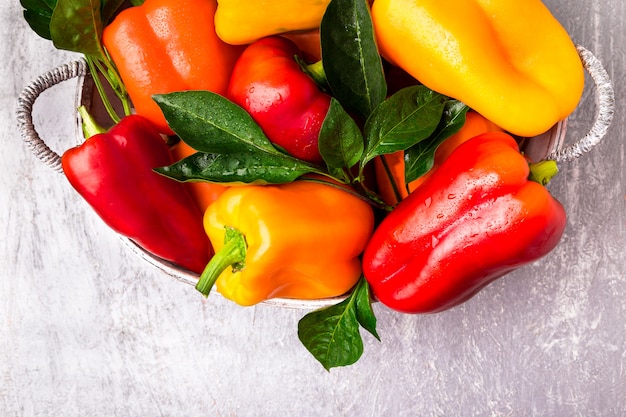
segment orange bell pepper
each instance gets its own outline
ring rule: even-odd
[[[102,41],[116,66],[125,85],[137,113],[145,117],[155,124],[161,133],[172,134],[159,107],[152,99],[152,95],[187,90],[207,90],[220,94],[225,93],[232,69],[243,48],[226,44],[216,36],[214,25],[214,17],[217,6],[216,0],[147,0],[140,6],[131,7],[122,11],[103,31]]]
[[[214,284],[223,296],[241,305],[249,306],[271,298],[317,299],[342,295],[356,284],[362,274],[360,255],[372,234],[374,226],[374,215],[371,205],[338,186],[306,181],[296,182],[277,185],[254,185],[230,187],[205,213],[204,226],[216,253],[201,276],[196,288],[207,297]]]
[[[471,138],[483,133],[498,131],[502,132],[502,129],[475,111],[469,111],[466,116],[466,120],[462,128],[455,134],[446,139],[436,150],[434,160],[434,165],[427,173],[405,185],[405,173],[404,152],[400,151],[382,156],[374,160],[375,174],[379,193],[387,205],[393,206],[397,204],[400,200],[405,198],[421,184],[457,147]],[[384,167],[381,158],[384,158],[396,185],[394,190],[391,180]],[[397,196],[395,188],[400,193]]]

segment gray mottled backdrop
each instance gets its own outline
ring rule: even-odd
[[[216,296],[205,301],[194,289],[165,276],[138,260],[88,208],[61,175],[52,173],[22,145],[14,123],[15,100],[23,86],[41,73],[74,57],[54,50],[49,43],[36,37],[23,21],[18,0],[0,8],[1,65],[0,242],[0,415],[5,416],[317,416],[626,416],[626,265],[624,259],[626,216],[626,166],[624,153],[626,82],[626,11],[623,0],[547,0],[546,4],[569,31],[574,41],[587,47],[601,59],[615,83],[617,99],[616,120],[604,142],[579,160],[562,165],[560,175],[549,185],[552,192],[565,206],[570,216],[562,243],[547,257],[496,282],[466,304],[445,313],[427,316],[399,315],[376,305],[382,343],[364,334],[366,352],[356,365],[326,372],[297,341],[296,325],[303,312],[264,306],[243,309]],[[76,83],[67,82],[42,95],[35,109],[35,122],[52,147],[60,151],[74,142],[73,109]],[[574,140],[586,133],[595,112],[593,91],[588,91],[569,125],[568,137]]]

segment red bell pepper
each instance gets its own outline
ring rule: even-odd
[[[248,46],[236,63],[230,81],[226,97],[245,109],[260,126],[270,141],[284,149],[289,154],[300,159],[314,163],[322,163],[318,147],[318,135],[330,104],[330,96],[321,91],[314,80],[300,68],[300,64],[293,58],[300,55],[300,51],[294,42],[285,38],[275,36],[261,39]]]
[[[515,140],[505,133],[493,132],[477,136],[462,144],[414,191],[385,218],[377,229],[365,250],[363,258],[363,272],[375,296],[384,304],[395,310],[408,313],[432,313],[446,310],[467,300],[488,284],[511,270],[538,259],[552,250],[560,240],[566,224],[566,214],[560,203],[552,197],[544,186],[529,179],[529,163],[521,154]]]
[[[87,141],[81,145],[67,150],[62,157],[62,166],[65,174],[71,184],[104,221],[117,232],[129,238],[146,250],[155,255],[194,272],[201,273],[212,255],[212,248],[204,231],[202,214],[195,204],[183,183],[179,183],[154,172],[153,168],[169,165],[173,163],[168,147],[162,137],[148,120],[138,115],[128,115],[106,133],[98,128],[83,108],[81,112],[88,136]]]

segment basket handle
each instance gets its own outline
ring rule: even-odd
[[[34,127],[32,115],[33,105],[41,93],[55,85],[67,80],[77,77],[83,76],[87,74],[87,63],[83,58],[60,66],[49,71],[41,75],[24,88],[18,99],[17,110],[16,109],[18,128],[22,138],[34,155],[55,171],[62,172],[61,160],[61,156],[49,147],[39,135]]]
[[[576,47],[584,67],[591,76],[596,88],[596,99],[597,109],[594,122],[588,133],[581,139],[568,146],[554,152],[545,158],[560,162],[564,162],[573,160],[588,152],[600,142],[605,136],[612,121],[615,109],[615,102],[613,85],[607,72],[600,61],[587,49],[577,44]]]
[[[32,118],[32,111],[34,103],[42,92],[55,85],[70,79],[86,75],[88,68],[85,60],[81,59],[60,66],[44,73],[25,87],[18,99],[17,114],[18,128],[23,140],[36,157],[57,172],[62,172],[61,156],[47,146],[35,129]],[[588,152],[604,138],[612,121],[615,108],[615,102],[613,85],[607,72],[600,61],[588,50],[578,44],[576,47],[584,67],[593,79],[596,89],[596,101],[598,107],[593,125],[589,131],[583,138],[568,146],[551,154],[546,158],[561,162],[573,160]]]

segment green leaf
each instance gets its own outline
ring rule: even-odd
[[[366,280],[362,278],[355,289],[356,297],[356,314],[357,320],[361,326],[373,335],[376,339],[380,341],[380,337],[376,331],[377,320],[372,308],[371,301],[370,287]]]
[[[420,85],[405,88],[399,91],[379,105],[368,119],[364,128],[366,140],[366,148],[365,155],[362,161],[363,166],[377,156],[407,149],[419,142],[427,138],[435,131],[441,120],[447,97]]]
[[[331,168],[349,168],[355,165],[359,161],[364,149],[363,137],[361,132],[355,121],[348,115],[336,99],[332,98],[329,110],[325,118],[320,131],[318,144],[320,152],[327,165]]]
[[[380,340],[376,330],[376,320],[371,305],[371,300],[369,292],[369,286],[362,276],[348,298],[338,304],[311,312],[306,315],[298,322],[298,336],[301,342],[322,365],[327,370],[333,367],[352,365],[359,359],[363,352],[363,343],[360,333],[359,324],[379,340]]]
[[[356,112],[363,120],[386,98],[387,90],[381,59],[376,45],[373,27],[368,4],[366,0],[331,0],[322,19],[320,26],[320,36],[322,56],[322,60],[327,81],[334,96],[347,110]]]
[[[100,0],[58,0],[51,17],[50,26],[50,32],[52,40],[56,48],[84,54],[96,57],[105,60],[100,41],[103,25],[101,14],[101,8],[102,4]]]
[[[115,15],[125,2],[125,0],[104,0],[102,6],[102,21],[105,25],[109,23]]]
[[[225,153],[248,152],[255,149],[275,153],[279,153],[266,136],[258,125],[245,110],[234,103],[219,95],[208,91],[185,91],[161,95],[154,95],[154,99],[160,107],[170,127],[183,141],[196,150],[209,153]]]
[[[450,99],[445,106],[441,120],[435,132],[427,139],[416,144],[405,151],[405,177],[407,184],[423,175],[431,169],[434,163],[434,157],[437,147],[446,139],[459,131],[465,122],[465,117],[469,108],[463,103],[456,100]]]
[[[56,0],[20,0],[20,3],[24,9],[23,16],[33,31],[38,35],[45,39],[51,40],[50,27],[50,23],[53,11],[56,4]]]
[[[203,181],[225,183],[265,184],[270,183],[275,184],[291,182],[304,174],[316,172],[316,169],[294,158],[281,154],[252,151],[248,152],[224,154],[215,154],[200,152],[195,153],[167,167],[160,167],[154,171],[181,182],[194,181]]]
[[[356,309],[354,305],[354,299],[352,296],[338,304],[308,313],[298,322],[298,338],[309,351],[322,365],[327,370],[333,367],[352,365],[359,359],[363,352],[363,342],[359,330],[359,326],[356,315]]]
[[[290,156],[275,148],[258,125],[245,110],[220,95],[207,91],[186,91],[154,96],[172,130],[186,143],[198,152],[168,167],[159,168],[157,172],[180,181],[195,181],[259,183],[289,183],[305,173],[320,173],[320,168]]]

